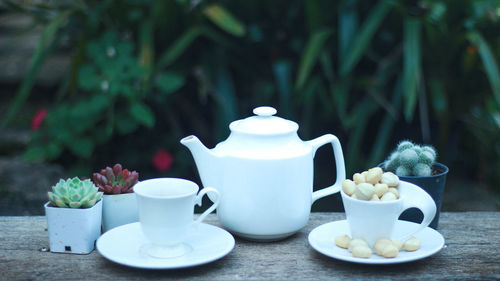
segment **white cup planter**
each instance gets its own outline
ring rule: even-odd
[[[44,206],[47,220],[47,225],[49,237],[50,249],[51,252],[80,254],[88,254],[94,250],[96,241],[99,237],[101,233],[102,205],[102,199],[92,207],[84,209],[70,208],[52,207],[48,201]]]
[[[138,210],[136,196],[134,193],[126,193],[122,194],[115,194],[103,195],[102,219],[103,233],[111,229],[122,225],[139,221],[138,214]]]

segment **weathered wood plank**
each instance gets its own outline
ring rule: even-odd
[[[43,29],[42,25],[38,25],[31,29],[24,31],[32,25],[33,20],[30,16],[12,12],[0,15],[0,83],[17,83],[21,82],[29,71],[29,64],[35,50],[39,42]],[[62,78],[69,68],[71,60],[70,54],[60,49],[56,49],[52,54],[48,56],[41,68],[36,78],[37,85],[54,85]]]
[[[307,241],[307,235],[314,228],[324,223],[346,218],[343,213],[313,213],[307,226],[298,233],[286,240],[272,243],[257,243],[236,238],[236,247],[229,255],[218,261],[202,266],[180,270],[143,270],[125,267],[106,260],[95,251],[89,255],[74,255],[39,252],[40,248],[49,246],[44,217],[0,217],[0,271],[2,280],[25,279],[48,280],[58,279],[135,280],[160,280],[179,279],[202,280],[298,279],[327,279],[331,280],[352,279],[374,280],[383,279],[431,280],[456,279],[477,279],[500,280],[500,212],[468,212],[466,213],[442,213],[439,230],[446,239],[446,248],[430,258],[410,263],[385,266],[372,266],[353,264],[336,260],[319,254],[310,247]],[[210,215],[206,221],[212,224],[218,225],[216,215]]]

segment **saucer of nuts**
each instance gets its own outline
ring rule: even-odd
[[[347,219],[324,224],[314,229],[309,235],[308,239],[311,246],[320,253],[338,259],[357,263],[374,264],[389,264],[409,262],[427,257],[436,253],[444,247],[444,237],[434,229],[427,227],[416,233],[411,237],[402,241],[389,238],[382,238],[372,242],[372,248],[364,239],[353,239],[348,235],[351,231]],[[348,197],[364,201],[386,202],[400,199],[399,187],[400,183],[398,176],[390,172],[383,173],[382,168],[376,167],[363,172],[354,174],[353,180],[347,179],[342,183],[342,190]],[[396,220],[391,237],[404,237],[408,230],[420,225],[409,221]]]
[[[366,264],[393,264],[409,262],[425,258],[430,256],[438,252],[443,248],[445,241],[443,236],[438,232],[432,228],[428,227],[417,233],[412,237],[405,241],[401,241],[386,239],[381,239],[375,243],[373,249],[368,246],[365,241],[358,239],[350,239],[349,234],[349,226],[347,220],[341,220],[321,225],[312,230],[308,237],[309,244],[317,251],[327,256],[337,259],[350,262]],[[415,223],[406,221],[398,220],[395,227],[394,232],[395,237],[403,233],[410,227],[414,227]]]

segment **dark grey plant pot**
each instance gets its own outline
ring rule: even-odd
[[[439,163],[434,163],[432,169],[433,171],[437,171],[437,174],[430,176],[426,177],[412,176],[399,176],[400,180],[412,183],[422,188],[432,197],[436,204],[437,210],[435,217],[429,226],[435,229],[438,229],[438,224],[443,195],[446,179],[446,175],[448,174],[449,170],[447,166],[443,164]],[[401,214],[399,219],[419,223],[423,220],[423,215],[420,210],[414,208],[410,208]],[[384,162],[378,165],[383,168]]]

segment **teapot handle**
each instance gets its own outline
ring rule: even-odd
[[[312,203],[319,199],[324,197],[335,193],[340,191],[342,184],[346,177],[344,159],[342,149],[340,142],[337,137],[331,134],[327,134],[306,142],[313,147],[313,158],[318,148],[326,144],[331,143],[333,150],[335,159],[336,169],[336,179],[335,183],[331,186],[313,192],[312,197]]]

